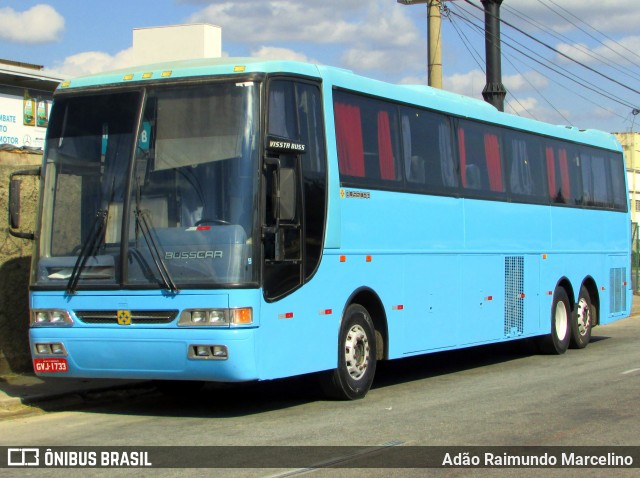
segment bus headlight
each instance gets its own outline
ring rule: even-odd
[[[70,326],[74,323],[68,311],[55,309],[42,309],[38,310],[32,310],[30,317],[30,326],[34,327],[47,326]]]
[[[180,326],[220,326],[241,325],[250,325],[253,323],[252,308],[237,308],[233,309],[187,309],[182,312],[178,324]]]

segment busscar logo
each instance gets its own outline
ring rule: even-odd
[[[7,466],[20,467],[39,466],[39,448],[8,448],[7,453]]]
[[[165,252],[164,260],[190,259],[223,259],[223,251],[202,250],[200,251],[174,251],[176,252],[169,251]]]

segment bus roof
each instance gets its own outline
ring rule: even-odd
[[[470,118],[576,142],[589,144],[622,152],[621,146],[612,134],[596,130],[581,130],[572,126],[554,125],[506,113],[500,112],[491,105],[481,100],[422,85],[396,85],[358,75],[349,70],[333,67],[288,60],[267,60],[255,58],[232,58],[197,59],[137,66],[73,79],[62,83],[58,89],[59,91],[71,89],[153,81],[169,79],[254,73],[287,73],[320,78],[331,86],[348,89],[409,104],[423,107],[461,117]]]

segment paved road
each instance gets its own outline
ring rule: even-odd
[[[380,446],[385,444],[458,446],[463,445],[514,445],[577,446],[640,445],[640,318],[631,318],[594,330],[592,341],[585,350],[570,350],[563,356],[540,356],[527,342],[481,347],[381,364],[374,387],[364,400],[349,402],[326,401],[321,398],[313,380],[302,378],[233,387],[207,387],[201,391],[176,397],[169,397],[150,391],[131,400],[97,408],[38,414],[0,422],[0,445],[31,446],[252,445],[361,445]],[[367,470],[366,476],[421,476],[425,470]],[[544,470],[547,477],[553,472],[563,476],[600,476],[605,470]],[[312,471],[312,476],[364,476],[365,472],[357,470],[328,471]],[[475,476],[479,470],[431,470],[442,476]],[[156,470],[159,476],[198,476],[198,471]],[[523,476],[522,470],[492,470],[486,475]],[[279,475],[283,470],[253,470],[250,474],[257,476]],[[107,471],[72,470],[70,475],[96,476]],[[228,476],[244,476],[247,470],[226,470]],[[629,470],[616,470],[616,475],[635,475]],[[33,470],[29,474],[45,476],[46,470]],[[123,469],[121,476],[136,476]],[[532,476],[538,476],[541,471],[529,470]]]

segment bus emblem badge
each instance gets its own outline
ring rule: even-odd
[[[131,323],[131,312],[128,310],[118,310],[117,313],[117,321],[119,325],[130,325]]]

